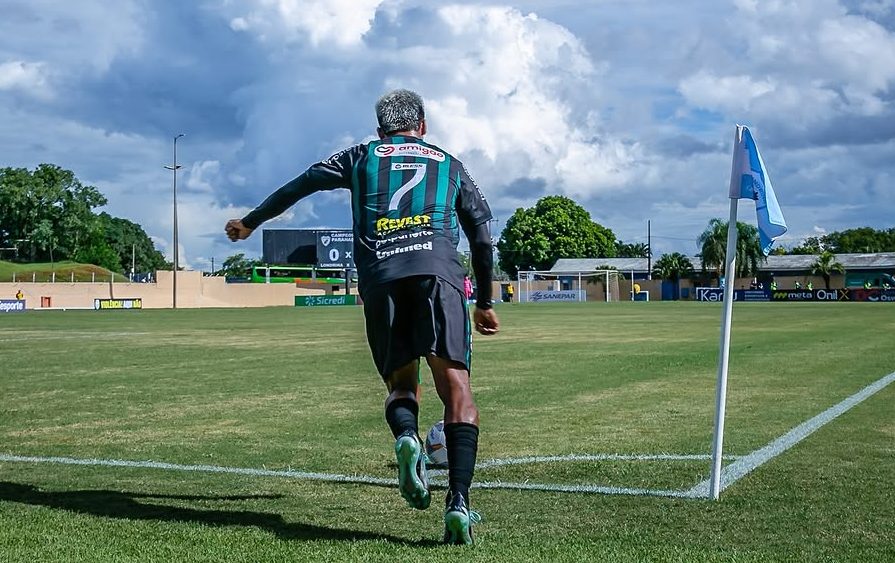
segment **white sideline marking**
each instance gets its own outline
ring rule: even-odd
[[[495,467],[526,464],[571,461],[694,461],[707,460],[712,457],[707,454],[569,454],[571,455],[548,456],[535,456],[489,460],[476,464],[476,470],[480,470]]]
[[[64,457],[41,457],[0,454],[0,462],[48,463],[52,464],[119,467],[160,469],[177,471],[221,473],[256,476],[283,477],[311,480],[335,482],[384,485],[395,485],[395,480],[362,475],[349,475],[287,470],[274,470],[232,467],[209,465],[190,465],[151,461],[135,461],[107,459],[87,459]]]
[[[0,454],[0,462],[44,463],[70,465],[143,468],[177,471],[218,473],[268,477],[278,477],[344,483],[396,486],[395,478],[383,478],[364,475],[350,475],[288,470],[274,470],[205,465],[174,464],[165,462],[25,456]],[[784,452],[826,424],[895,381],[894,371],[761,448],[745,456],[725,456],[734,461],[722,469],[721,490],[725,489],[758,467]],[[486,481],[473,483],[473,488],[492,489],[535,490],[539,491],[689,498],[709,498],[710,478],[687,490],[668,490],[589,485],[569,485],[520,482]],[[488,460],[476,465],[477,470],[520,464],[570,461],[692,461],[709,460],[708,454],[602,454],[586,455],[572,454],[560,456],[536,456]],[[432,480],[431,484],[439,488],[446,488],[447,484],[444,480]],[[431,475],[442,478],[446,471],[433,470]]]
[[[70,465],[140,468],[193,472],[205,472],[270,477],[280,477],[331,482],[396,486],[395,478],[382,478],[363,475],[350,475],[288,470],[274,470],[205,465],[191,465],[152,461],[135,461],[107,459],[84,459],[80,458],[23,456],[0,454],[0,462],[44,463]],[[473,482],[473,488],[488,489],[536,490],[554,492],[566,492],[683,497],[690,495],[687,491],[660,490],[591,485],[569,485],[520,482]],[[707,460],[710,456],[702,454],[685,455],[667,454],[614,454],[574,455],[560,456],[538,456],[490,460],[477,464],[477,469],[532,463],[564,461],[604,461],[608,460],[635,461],[665,460],[672,461]],[[431,484],[439,488],[447,488],[447,481],[432,479]],[[429,474],[434,477],[443,477],[447,472],[443,470],[433,470]]]
[[[822,427],[895,381],[895,371],[872,383],[856,393],[796,427],[763,447],[745,456],[741,457],[721,470],[720,492],[744,477],[750,472],[784,452]],[[687,496],[697,498],[710,496],[710,478],[696,485],[687,492]]]

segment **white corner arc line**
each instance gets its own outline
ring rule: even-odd
[[[872,383],[844,400],[803,423],[759,449],[736,460],[723,468],[721,472],[720,487],[721,491],[732,485],[760,466],[786,451],[828,423],[886,387],[895,380],[895,371]],[[687,496],[696,498],[709,497],[711,478],[696,485],[687,492]]]

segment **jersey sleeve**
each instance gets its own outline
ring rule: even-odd
[[[465,232],[471,231],[478,225],[492,219],[492,214],[489,206],[483,195],[462,164],[460,165],[458,195],[456,202],[456,210],[459,221]]]
[[[300,200],[316,192],[331,190],[342,187],[350,187],[350,181],[353,168],[362,153],[362,146],[358,145],[339,152],[324,160],[314,164],[298,176],[278,189],[242,219],[243,225],[251,229],[255,229],[266,221],[279,215]]]

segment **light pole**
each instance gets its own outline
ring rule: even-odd
[[[186,135],[182,133],[175,136],[173,140],[173,165],[164,167],[173,171],[173,296],[172,303],[175,310],[177,307],[177,286],[178,256],[178,228],[177,207],[176,186],[177,170],[182,167],[177,164],[177,139]]]

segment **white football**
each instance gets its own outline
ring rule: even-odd
[[[446,466],[448,462],[448,458],[444,430],[444,421],[442,420],[434,424],[427,433],[425,443],[425,447],[429,465],[440,466]]]

